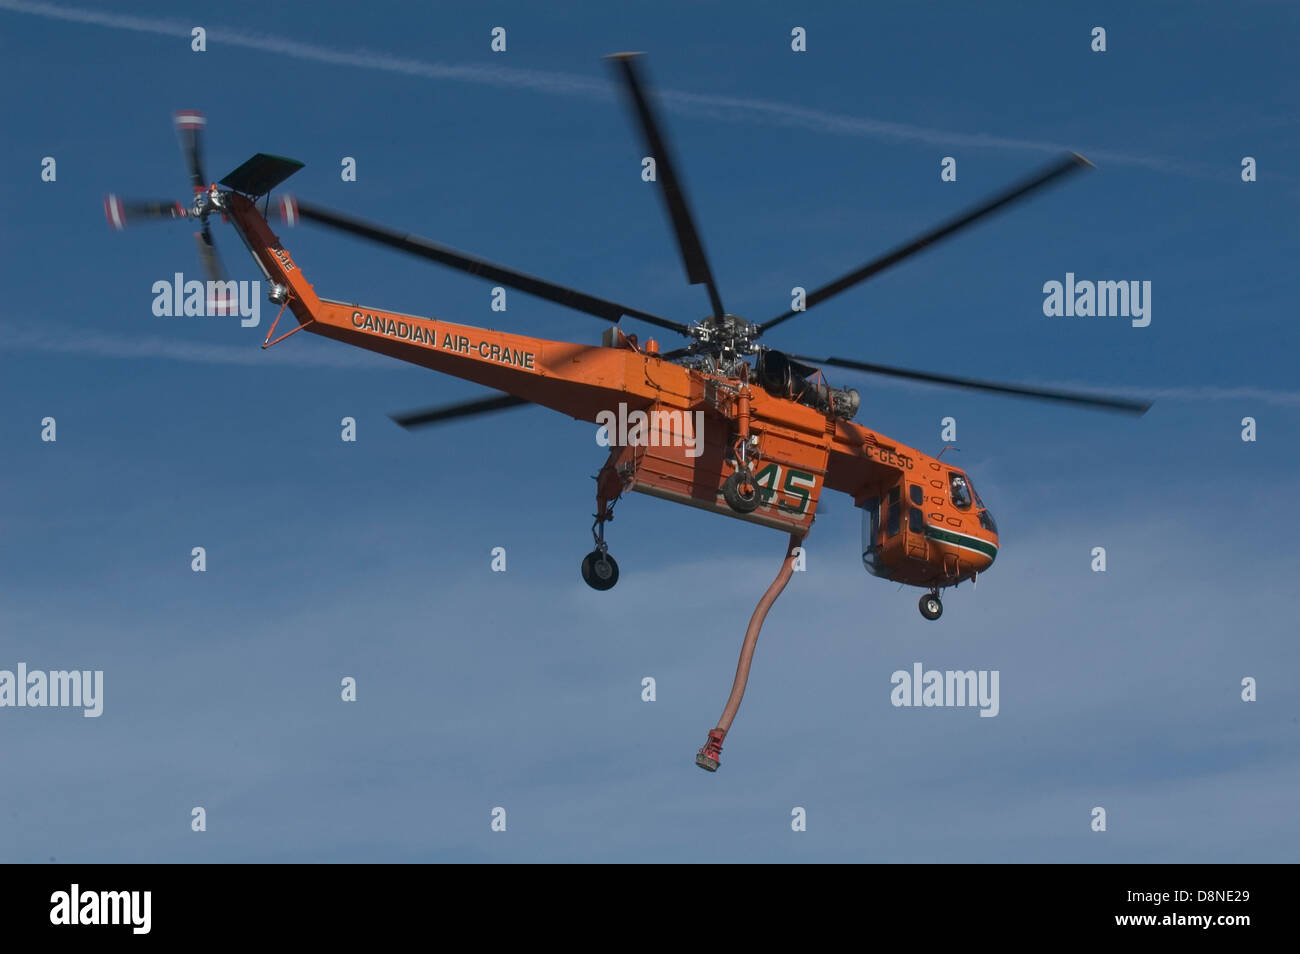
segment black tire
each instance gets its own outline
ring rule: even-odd
[[[926,593],[920,598],[919,605],[920,612],[925,619],[933,621],[941,617],[943,610],[942,603],[937,595]]]
[[[592,551],[581,562],[581,574],[584,581],[595,590],[602,591],[609,590],[617,583],[619,576],[619,568],[614,558],[607,553]]]
[[[736,470],[724,481],[723,490],[723,496],[729,506],[737,513],[746,514],[754,512],[761,503],[761,493],[751,474],[746,471]],[[750,489],[748,495],[741,490],[741,483],[747,483]]]

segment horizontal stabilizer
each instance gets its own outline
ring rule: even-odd
[[[220,183],[236,191],[252,196],[264,195],[304,166],[302,162],[289,158],[260,153],[255,155],[222,179]]]

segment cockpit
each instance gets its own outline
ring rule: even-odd
[[[950,497],[953,503],[959,510],[968,510],[972,504],[970,487],[964,475],[954,472],[949,472]]]
[[[896,578],[891,566],[898,568],[900,559],[907,557],[924,560],[927,554],[926,539],[936,532],[940,540],[951,539],[952,530],[945,527],[929,528],[925,514],[927,491],[909,475],[881,495],[873,495],[862,503],[862,556],[864,568],[872,575],[889,579]],[[955,470],[946,470],[948,503],[959,512],[976,514],[980,527],[989,532],[997,534],[995,521],[965,473]],[[943,483],[936,479],[929,493],[942,492]],[[935,496],[928,505],[931,509],[942,501]]]
[[[958,471],[948,471],[949,479],[950,498],[953,504],[958,510],[969,511],[974,505],[981,528],[997,534],[996,523],[971,483],[969,477]]]

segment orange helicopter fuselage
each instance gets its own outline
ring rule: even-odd
[[[663,360],[653,339],[642,345],[614,327],[601,345],[556,341],[480,328],[319,297],[252,201],[236,192],[227,194],[225,211],[271,283],[283,285],[297,328],[496,389],[581,420],[599,424],[617,413],[624,419],[639,412],[648,424],[638,441],[613,445],[599,479],[599,492],[610,500],[632,490],[802,535],[810,530],[823,489],[844,492],[864,509],[864,563],[873,575],[928,588],[952,586],[989,568],[998,551],[997,533],[978,500],[953,495],[954,476],[970,485],[963,471],[868,428],[767,391],[749,380],[712,374]],[[761,503],[751,514],[736,513],[723,498],[722,487],[740,454],[746,458],[761,492]]]

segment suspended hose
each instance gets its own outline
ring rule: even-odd
[[[804,535],[792,531],[790,536],[786,557],[779,572],[760,600],[750,620],[743,643],[731,692],[717,727],[724,733],[728,731],[737,712],[745,691],[752,659],[761,627],[770,608],[790,580],[797,557],[795,551],[801,544]]]

